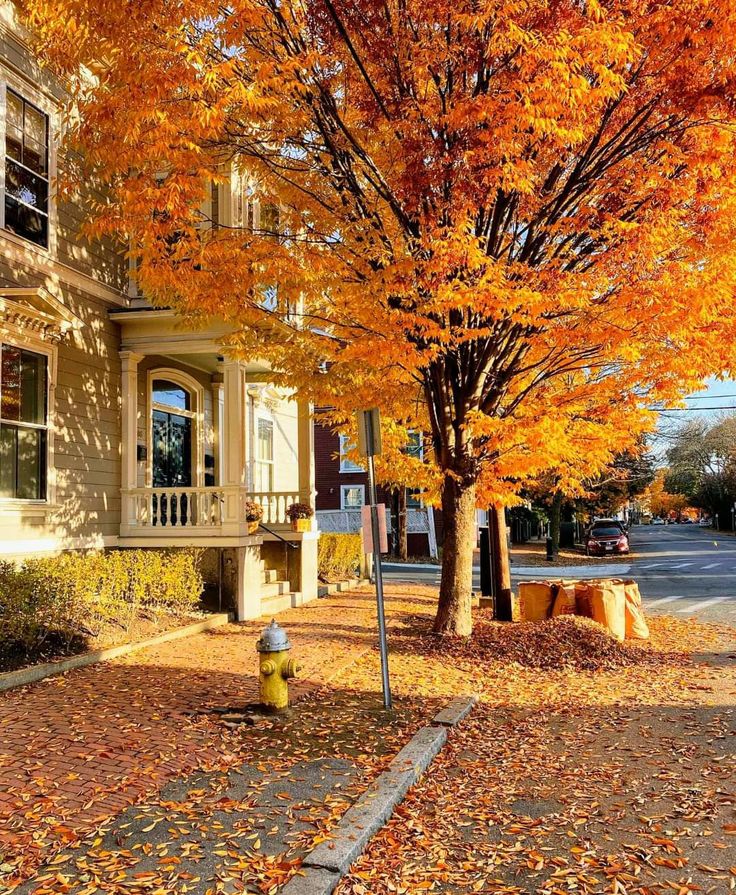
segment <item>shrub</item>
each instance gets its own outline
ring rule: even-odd
[[[359,573],[363,553],[362,538],[360,534],[322,533],[318,543],[318,573],[321,580],[328,581],[339,580],[351,577],[356,577]]]
[[[199,568],[199,552],[191,550],[122,550],[108,553],[66,553],[52,557],[28,560],[19,567],[9,563],[0,563],[0,648],[19,647],[29,651],[38,650],[50,635],[68,649],[73,641],[97,635],[104,624],[112,623],[127,630],[134,617],[142,611],[150,614],[164,611],[177,613],[192,609],[197,605],[203,586]]]

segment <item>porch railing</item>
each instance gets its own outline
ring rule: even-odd
[[[123,491],[123,519],[127,521],[128,528],[145,529],[164,529],[171,533],[192,528],[219,530],[228,525],[245,525],[245,503],[253,500],[263,508],[262,522],[266,525],[281,525],[287,523],[286,510],[291,503],[309,502],[309,498],[296,491],[284,492],[251,492],[243,488],[211,486],[210,487],[138,488]]]
[[[287,507],[292,503],[309,502],[297,492],[247,492],[247,499],[259,504],[263,511],[262,522],[266,525],[283,524],[287,521],[286,512]]]

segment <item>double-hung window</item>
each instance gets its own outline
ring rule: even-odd
[[[0,498],[27,500],[45,500],[46,494],[47,440],[48,365],[46,356],[4,343],[0,345]]]
[[[348,437],[344,435],[339,435],[339,459],[340,465],[339,470],[341,473],[364,472],[364,468],[349,457],[348,453],[354,449],[354,444],[350,441]]]
[[[274,425],[272,420],[260,418],[257,421],[256,444],[256,463],[255,467],[256,477],[256,492],[272,492],[274,487]]]
[[[49,121],[47,116],[12,90],[6,89],[5,152],[5,198],[4,209],[6,229],[44,248],[48,247],[49,225]]]

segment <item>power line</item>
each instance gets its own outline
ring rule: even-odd
[[[668,408],[659,408],[653,407],[648,409],[660,413],[672,413],[695,412],[708,412],[714,410],[732,410],[736,411],[736,405],[712,405],[714,406],[702,407]]]
[[[693,400],[718,400],[732,398],[736,398],[736,394],[724,394],[720,395],[694,395],[685,397],[684,400],[692,401]]]

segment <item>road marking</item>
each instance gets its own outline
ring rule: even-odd
[[[680,613],[696,612],[721,603],[730,599],[729,597],[723,596],[701,602],[697,601],[691,606],[676,610]]]
[[[690,561],[690,562],[679,563],[675,564],[669,566],[670,569],[677,570],[685,568],[694,565],[694,562]]]
[[[652,601],[644,600],[644,604],[646,608],[650,608],[659,605],[664,604],[678,600],[685,599],[689,599],[683,595],[674,595]]]

